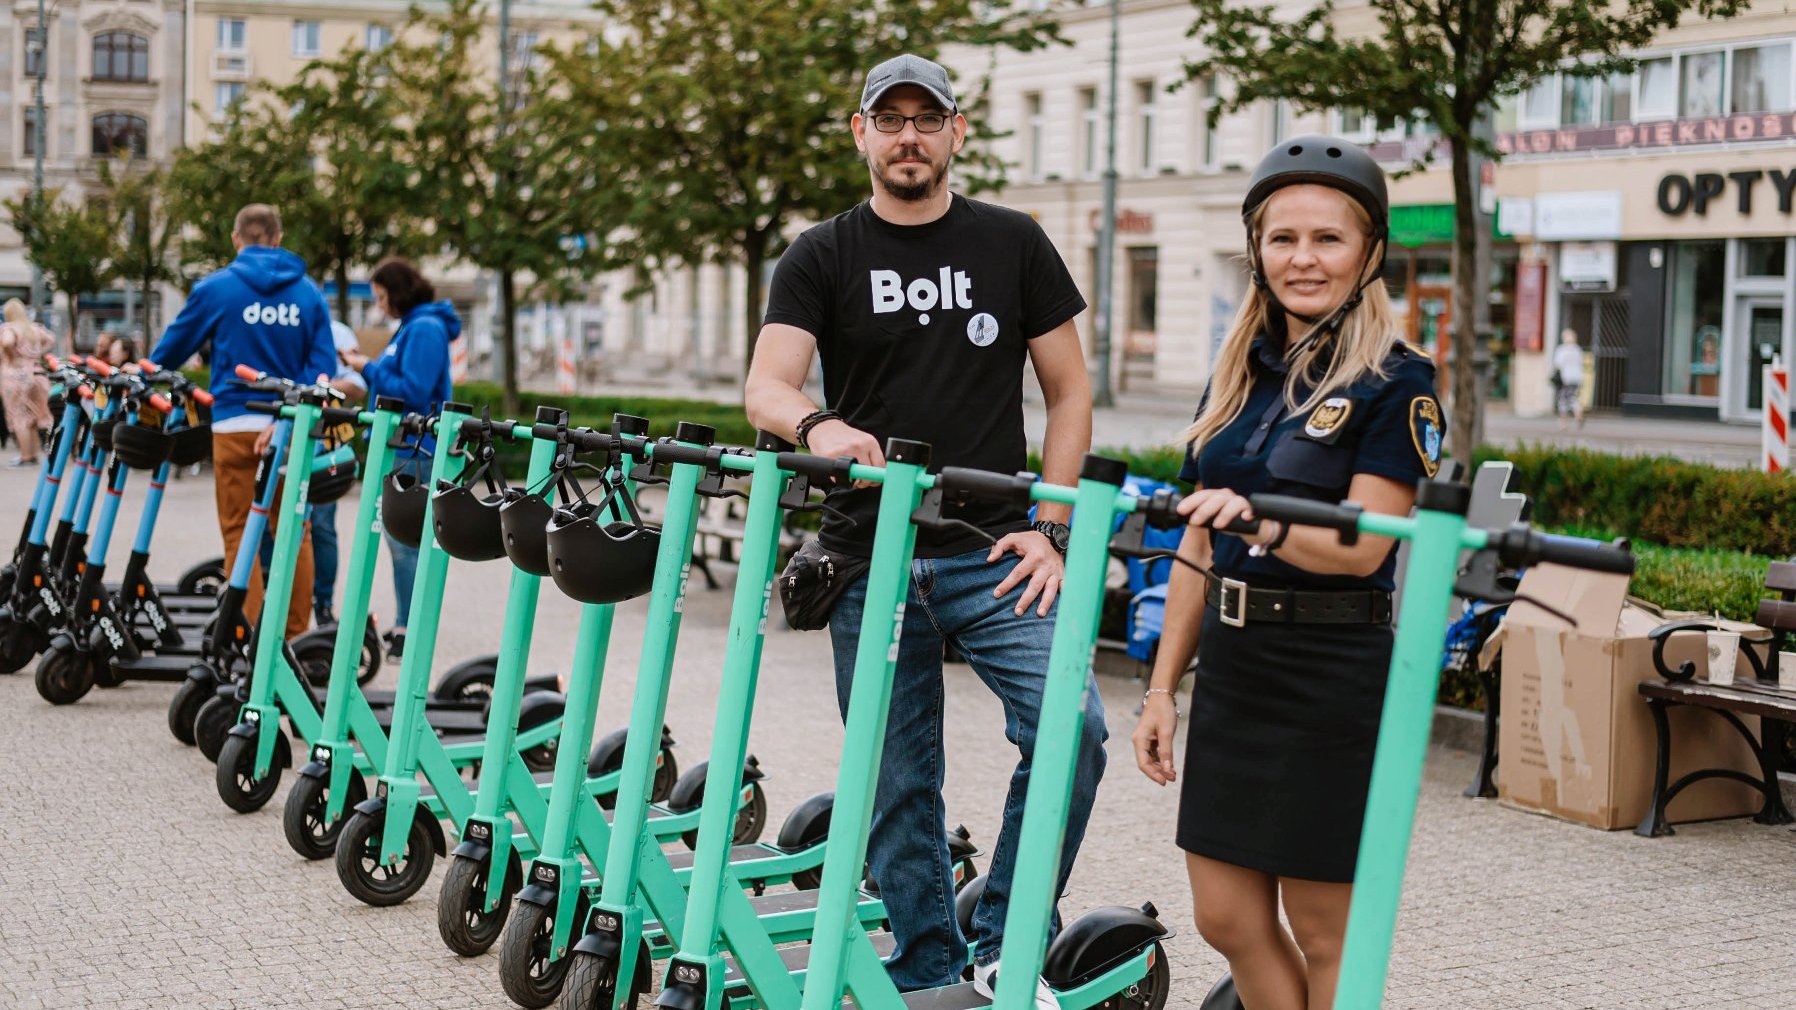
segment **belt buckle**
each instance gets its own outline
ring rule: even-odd
[[[1231,578],[1222,578],[1218,609],[1220,618],[1224,624],[1235,627],[1244,627],[1246,622],[1247,593],[1248,587],[1246,583],[1240,580]],[[1231,594],[1234,594],[1235,604],[1233,617],[1230,606]]]

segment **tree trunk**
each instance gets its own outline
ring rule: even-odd
[[[333,277],[336,287],[336,319],[348,325],[349,317],[349,290],[348,267],[347,261],[339,257],[333,268]]]
[[[762,304],[763,294],[762,272],[764,267],[766,248],[766,232],[748,234],[744,243],[745,287],[745,309],[746,337],[744,363],[744,372],[751,365],[763,318]]]
[[[1454,282],[1451,309],[1451,375],[1449,444],[1454,455],[1469,466],[1472,454],[1483,439],[1483,405],[1478,387],[1477,365],[1479,336],[1474,325],[1475,305],[1487,280],[1476,275],[1476,217],[1472,172],[1472,150],[1468,142],[1456,141],[1451,145],[1455,209],[1455,222],[1452,268]]]
[[[499,294],[502,318],[499,333],[501,361],[502,405],[503,414],[507,417],[517,417],[520,410],[520,401],[518,381],[518,359],[515,338],[515,308],[516,290],[515,273],[510,267],[499,270]]]
[[[75,352],[77,346],[79,334],[79,295],[74,293],[68,293],[67,298],[70,310],[69,329],[69,340],[68,349],[71,354]]]

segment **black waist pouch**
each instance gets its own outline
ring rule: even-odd
[[[796,630],[819,630],[827,627],[831,613],[842,595],[869,567],[870,559],[854,557],[829,552],[816,538],[806,541],[792,557],[778,579],[781,602],[787,623]]]

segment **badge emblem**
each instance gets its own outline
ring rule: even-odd
[[[1410,424],[1412,439],[1423,466],[1426,476],[1432,478],[1438,473],[1440,466],[1444,428],[1439,404],[1433,397],[1421,396],[1413,399],[1410,410]]]
[[[1351,415],[1352,401],[1346,397],[1333,397],[1326,400],[1312,411],[1305,425],[1304,433],[1313,439],[1328,439],[1342,429]]]
[[[999,328],[997,321],[990,313],[981,312],[973,316],[967,324],[967,337],[974,345],[982,347],[989,346],[997,339]]]

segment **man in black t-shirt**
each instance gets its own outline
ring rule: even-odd
[[[967,134],[945,69],[908,54],[874,67],[850,124],[874,185],[871,200],[800,235],[778,264],[744,397],[755,427],[793,438],[816,454],[883,466],[882,445],[891,436],[930,443],[933,468],[959,465],[1013,473],[1026,465],[1022,396],[1023,367],[1033,366],[1048,408],[1042,460],[1045,480],[1071,486],[1091,437],[1091,393],[1074,319],[1086,306],[1058,253],[1030,216],[951,194],[948,171]],[[963,533],[918,530],[868,856],[898,942],[887,967],[902,990],[935,987],[958,980],[973,942],[976,986],[988,995],[995,982],[1063,563],[1070,507],[1042,502],[1033,526],[1021,508],[982,504],[961,514],[998,542]],[[942,802],[942,657],[946,640],[1004,702],[1007,737],[1020,748],[986,885],[967,938],[956,922]],[[1089,687],[1060,879],[1062,888],[1077,852],[1104,764],[1105,716],[1094,684]],[[871,552],[878,491],[864,488],[833,493],[821,537],[829,550],[865,556]],[[839,703],[845,715],[865,596],[864,578],[846,592],[830,618]],[[801,392],[814,354],[821,355],[827,411]],[[1038,1006],[1056,1007],[1045,986],[1038,986]]]

